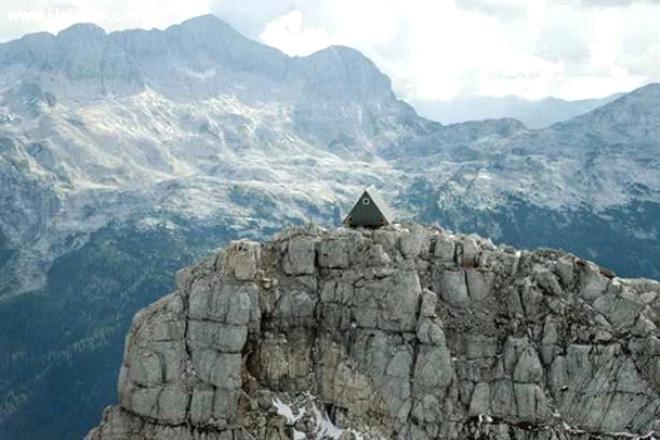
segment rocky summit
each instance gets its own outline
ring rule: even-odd
[[[654,438],[660,431],[660,283],[644,279],[620,279],[610,271],[569,254],[551,250],[524,251],[494,244],[477,236],[454,234],[435,228],[406,223],[376,230],[322,229],[313,226],[285,230],[268,242],[236,241],[212,257],[177,274],[176,291],[136,314],[128,336],[119,377],[119,404],[105,410],[102,422],[88,434],[87,440],[174,439],[180,440],[249,439],[603,439]]]

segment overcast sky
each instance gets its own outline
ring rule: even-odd
[[[333,44],[347,45],[361,50],[391,77],[397,94],[406,99],[429,100],[475,95],[499,96],[512,94],[531,99],[553,96],[568,99],[599,97],[632,89],[652,81],[660,81],[660,1],[592,0],[556,1],[516,0],[310,0],[302,1],[224,0],[114,0],[110,1],[78,0],[0,0],[0,41],[6,41],[30,32],[44,31],[55,32],[77,22],[95,22],[108,30],[131,28],[162,28],[194,16],[212,12],[247,36],[278,48],[291,55],[306,55]]]

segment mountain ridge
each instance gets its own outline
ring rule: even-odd
[[[449,101],[420,100],[415,98],[411,102],[422,116],[449,124],[463,122],[470,120],[480,120],[504,117],[512,117],[518,119],[531,129],[541,129],[588,112],[609,102],[624,94],[617,93],[606,97],[580,100],[565,100],[553,97],[549,97],[537,100],[528,100],[512,95],[499,97],[479,95],[455,98]]]
[[[541,130],[528,130],[512,118],[442,126],[417,116],[413,108],[395,97],[389,79],[359,51],[339,46],[329,47],[306,57],[292,57],[244,37],[218,18],[206,15],[163,30],[113,32],[108,34],[94,25],[75,25],[54,36],[29,36],[0,45],[0,64],[11,70],[21,69],[16,46],[22,44],[29,64],[35,56],[53,58],[24,44],[33,40],[66,41],[68,35],[82,32],[92,35],[60,61],[60,67],[47,65],[13,79],[8,75],[0,102],[0,115],[12,125],[0,125],[0,129],[18,148],[12,154],[38,179],[54,182],[60,197],[91,190],[118,189],[195,176],[203,177],[209,168],[203,157],[175,144],[196,141],[211,161],[232,155],[233,167],[243,168],[235,145],[249,145],[253,148],[315,156],[325,155],[326,165],[343,168],[344,160],[357,160],[374,168],[369,182],[359,179],[346,194],[374,181],[376,168],[400,177],[410,170],[410,159],[423,153],[454,162],[459,168],[471,161],[481,168],[483,178],[503,180],[482,197],[489,205],[502,197],[491,192],[510,191],[503,181],[508,174],[524,180],[537,178],[539,168],[551,173],[561,189],[554,198],[542,187],[540,198],[531,193],[535,204],[565,207],[594,206],[596,211],[630,202],[630,188],[646,193],[645,200],[658,202],[658,180],[651,171],[606,185],[619,193],[596,200],[587,193],[604,184],[591,181],[606,173],[600,170],[583,178],[575,172],[586,163],[606,166],[585,155],[600,143],[626,168],[658,167],[655,161],[648,162],[660,137],[657,127],[657,86],[649,85],[582,116]],[[529,158],[547,151],[561,151],[565,157],[529,161],[501,161],[504,154]],[[253,66],[266,69],[255,74],[270,74],[271,80],[265,81],[240,73]],[[203,99],[210,112],[198,112],[192,105],[183,111],[175,106]],[[208,44],[217,34],[238,45],[234,49]],[[160,38],[177,42],[182,34],[197,36],[183,46],[155,42]],[[149,53],[167,57],[163,73],[152,69],[162,64],[149,58]],[[637,144],[625,155],[618,155],[612,150],[631,143]],[[245,46],[273,55],[272,60],[244,51]],[[4,231],[11,241],[20,240],[11,226],[7,224]],[[64,79],[51,73],[59,68],[74,77]],[[178,53],[197,64],[176,64]],[[273,177],[285,170],[275,172],[262,162],[261,168]],[[455,174],[454,166],[433,173]],[[48,45],[50,53],[59,54],[58,44]],[[402,187],[396,183],[385,190],[396,193]],[[277,121],[272,128],[264,129],[264,120]],[[127,96],[106,93],[119,87]],[[497,176],[497,165],[508,171]],[[94,39],[105,41],[102,50]],[[147,191],[137,198],[152,198]],[[55,93],[52,87],[67,83]],[[248,161],[264,162],[253,155]],[[560,166],[574,172],[558,172]],[[115,66],[102,60],[116,60]],[[180,84],[188,84],[182,94]],[[217,111],[219,105],[229,111]],[[138,120],[142,128],[132,126]],[[21,132],[33,139],[21,138]]]
[[[218,68],[222,67],[236,69],[286,81],[297,81],[310,74],[304,71],[311,68],[318,74],[339,62],[350,62],[362,71],[371,69],[370,78],[376,80],[371,82],[382,84],[381,88],[391,93],[389,79],[380,73],[374,64],[360,52],[346,46],[331,46],[304,57],[290,57],[279,50],[244,37],[225,22],[211,14],[190,19],[162,30],[124,30],[107,33],[95,24],[75,24],[55,34],[46,33],[30,34],[21,38],[0,44],[0,65],[22,64],[24,54],[34,54],[38,60],[38,67],[50,67],[54,70],[61,69],[73,80],[85,80],[84,72],[92,75],[117,74],[119,79],[129,80],[130,75],[137,75],[140,81],[139,89],[130,88],[123,92],[134,93],[147,87],[144,77],[156,72],[148,62],[141,62],[137,57],[166,56],[173,62],[172,57],[183,56],[192,72],[200,72],[201,76],[212,67]],[[360,94],[365,90],[374,89],[369,81],[364,81],[357,87],[351,87],[349,92]],[[97,93],[104,94],[122,92],[121,89],[103,85],[97,89]],[[82,55],[86,62],[78,67],[70,58],[74,55]],[[341,78],[346,84],[352,79],[347,75],[334,75],[334,79]],[[116,64],[108,64],[109,69],[103,70],[107,57]],[[323,97],[328,98],[339,96],[328,91]],[[50,61],[43,66],[43,58]],[[87,62],[90,58],[94,61],[91,65]]]
[[[70,52],[53,71],[54,37],[26,37],[17,64],[5,64],[17,54],[15,43],[0,47],[0,203],[4,208],[0,223],[0,345],[8,348],[0,357],[0,437],[53,439],[79,437],[93,424],[102,408],[111,402],[123,337],[135,312],[168,292],[174,271],[239,237],[261,240],[285,226],[306,224],[337,225],[363,188],[375,185],[405,218],[458,231],[476,232],[520,248],[559,247],[627,276],[660,277],[657,218],[660,214],[660,167],[654,147],[660,143],[651,128],[655,110],[650,108],[648,122],[622,116],[634,136],[626,138],[612,131],[609,123],[590,128],[588,122],[534,131],[511,119],[445,125],[423,118],[392,92],[389,79],[362,55],[348,49],[330,48],[311,58],[282,58],[275,49],[265,51],[274,57],[256,57],[240,43],[225,49],[195,40],[174,48],[165,30],[116,33],[110,50]],[[213,56],[226,49],[241,61],[236,65]],[[79,400],[80,390],[93,390]],[[43,401],[59,403],[44,409]],[[245,67],[261,66],[249,73]]]

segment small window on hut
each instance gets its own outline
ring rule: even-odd
[[[370,203],[370,199],[368,197],[364,197],[362,200],[362,204],[365,205],[369,205]]]

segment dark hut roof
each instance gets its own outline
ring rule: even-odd
[[[376,188],[376,187],[372,185],[365,190],[371,198],[381,213],[388,223],[392,223],[394,219],[394,213],[380,193]]]
[[[371,186],[362,193],[349,213],[345,218],[343,222],[346,226],[357,227],[361,226],[370,227],[377,227],[392,223],[394,219],[393,211],[389,207],[375,187]],[[366,196],[372,202],[366,206],[361,203]]]

